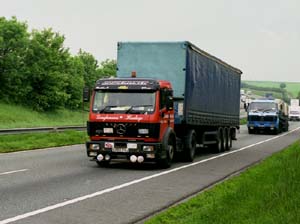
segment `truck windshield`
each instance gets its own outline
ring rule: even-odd
[[[153,113],[155,108],[155,92],[118,92],[96,91],[93,104],[93,112],[100,113],[120,113],[141,114],[146,114]]]
[[[276,111],[277,109],[277,104],[273,102],[252,102],[249,106],[249,111],[258,111],[263,112],[272,111]]]

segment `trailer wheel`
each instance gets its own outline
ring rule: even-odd
[[[223,128],[222,135],[222,152],[226,151],[227,146],[228,142],[228,140],[226,130],[228,128]]]
[[[224,140],[223,135],[223,128],[220,127],[217,132],[216,140],[217,142],[214,146],[214,151],[215,153],[219,153],[223,151],[224,143],[223,145]]]
[[[237,134],[234,132],[237,131],[233,128],[230,128],[229,131],[229,151],[232,147],[233,135]],[[236,137],[235,138],[236,140]]]
[[[196,136],[196,132],[193,130],[189,130],[189,131],[186,137],[185,135],[184,144],[184,157],[185,161],[190,162],[192,162],[194,159],[196,148],[196,142],[197,144]]]
[[[224,131],[225,136],[223,137],[225,137],[224,140],[224,144],[225,148],[224,146],[224,151],[229,151],[232,143],[231,140],[230,130],[229,128],[225,128]]]

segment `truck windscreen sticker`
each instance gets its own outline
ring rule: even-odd
[[[145,80],[102,80],[104,81],[99,81],[96,86],[96,89],[118,89],[122,90],[131,89],[140,89],[151,90],[155,90],[158,88],[158,84],[156,82]]]
[[[102,85],[116,85],[121,86],[134,85],[143,86],[151,84],[148,82],[150,81],[105,81],[100,84]]]

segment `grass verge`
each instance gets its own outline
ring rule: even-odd
[[[240,121],[240,125],[244,125],[247,124],[247,118],[241,118]]]
[[[26,134],[8,135],[0,135],[0,153],[6,153],[11,152],[28,150],[44,148],[61,146],[77,144],[83,144],[87,139],[86,132],[80,131],[66,131],[62,132],[55,132]]]
[[[45,127],[75,125],[85,125],[88,118],[88,112],[83,112],[79,110],[77,111],[73,111],[65,109],[61,109],[56,111],[50,112],[37,112],[25,107],[11,104],[7,104],[0,101],[0,129],[13,128],[39,127]]]
[[[194,224],[203,223],[207,224],[214,223],[238,224],[245,223],[300,223],[300,193],[299,189],[300,185],[300,144],[297,142],[281,152],[275,154],[256,166],[250,169],[238,176],[224,182],[207,191],[200,194],[184,203],[172,208],[145,222],[146,224],[171,223],[177,224],[184,223]]]

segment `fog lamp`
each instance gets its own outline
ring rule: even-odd
[[[97,152],[95,152],[91,151],[90,153],[89,151],[89,156],[93,157],[97,156]]]
[[[155,154],[146,154],[146,158],[153,159],[155,158]]]

